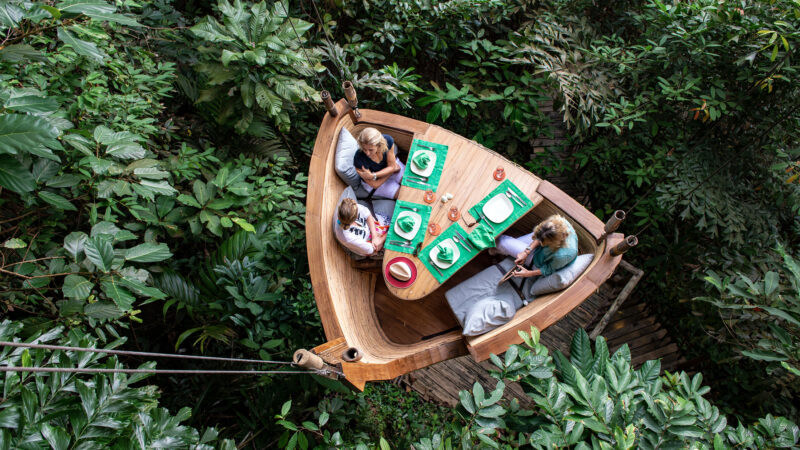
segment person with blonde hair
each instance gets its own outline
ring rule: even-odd
[[[338,209],[338,218],[335,233],[337,240],[348,249],[359,256],[371,256],[382,250],[387,235],[389,219],[379,215],[373,217],[368,208],[359,204],[353,198],[345,198],[341,203]]]
[[[578,243],[577,236],[572,226],[562,215],[552,215],[537,225],[532,233],[516,238],[506,235],[499,236],[497,240],[497,252],[509,256],[516,257],[515,262],[520,270],[514,272],[513,276],[525,278],[537,276],[547,276],[568,265],[574,261],[578,255]]]
[[[391,136],[381,133],[377,129],[371,127],[363,129],[358,138],[359,149],[354,156],[353,164],[362,181],[362,185],[366,191],[378,196],[386,198],[396,198],[399,190],[405,167],[396,157],[394,140]]]

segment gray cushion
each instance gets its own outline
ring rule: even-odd
[[[499,286],[497,284],[503,274],[493,265],[446,291],[445,296],[455,316],[464,329],[464,335],[477,335],[482,334],[508,321],[513,315],[514,311],[522,306],[521,300],[513,288],[507,282]],[[499,305],[496,301],[501,301],[506,305]],[[494,299],[492,301],[483,302],[488,299]]]
[[[339,137],[336,148],[335,157],[335,171],[347,184],[354,188],[360,187],[361,178],[356,171],[353,164],[354,156],[358,148],[358,144],[356,140],[346,128],[342,128]]]
[[[527,298],[531,298],[564,289],[571,284],[582,274],[592,261],[594,255],[590,254],[580,255],[571,263],[548,276],[538,278],[532,283],[525,283],[525,293]]]
[[[466,336],[475,336],[483,334],[510,321],[513,317],[516,311],[514,305],[507,301],[497,297],[492,296],[485,297],[474,303],[467,313],[463,326],[463,330],[462,334]]]

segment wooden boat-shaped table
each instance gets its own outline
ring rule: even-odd
[[[483,146],[437,126],[380,111],[360,110],[361,117],[357,119],[345,101],[336,104],[339,114],[325,114],[316,140],[309,172],[306,221],[307,247],[312,285],[318,308],[328,342],[312,350],[344,375],[344,381],[361,390],[367,381],[388,380],[426,366],[470,353],[478,362],[506,351],[509,345],[521,343],[517,330],[528,331],[532,325],[543,331],[579,305],[611,276],[622,256],[611,256],[608,250],[624,239],[621,234],[613,233],[604,238],[604,224],[581,205],[556,187]],[[417,265],[418,277],[412,285],[403,289],[387,286],[381,273],[354,268],[350,257],[336,241],[330,226],[338,199],[346,185],[334,172],[334,157],[339,134],[344,126],[355,136],[365,127],[374,127],[394,137],[403,162],[414,139],[447,145],[449,149],[437,194],[451,193],[455,196],[449,203],[434,202],[429,222],[439,224],[443,231],[453,223],[447,216],[449,209],[455,205],[470,222],[467,209],[485,197],[500,183],[491,178],[497,166],[502,166],[507,177],[534,203],[534,207],[511,226],[507,233],[520,235],[527,233],[544,218],[557,213],[567,217],[578,234],[580,254],[593,253],[593,261],[578,279],[565,290],[539,297],[518,311],[511,321],[483,335],[466,338],[445,299],[444,292],[488,266],[491,260],[483,251],[441,285],[420,262],[409,254],[388,251],[383,263],[397,255],[409,257]],[[423,191],[403,186],[398,199],[422,204]],[[427,234],[424,242],[426,246],[436,238]],[[357,353],[356,361],[347,361]]]

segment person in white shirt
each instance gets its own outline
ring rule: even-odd
[[[346,198],[341,202],[338,212],[338,219],[335,231],[337,240],[354,253],[361,256],[372,256],[382,250],[387,236],[389,220],[379,214],[377,218],[372,216],[368,208],[359,204],[352,198]]]

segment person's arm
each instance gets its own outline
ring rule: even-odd
[[[526,269],[520,265],[518,265],[518,270],[512,273],[512,277],[524,278],[542,275],[542,271],[537,268],[530,270]]]
[[[374,173],[369,170],[364,168],[360,168],[356,167],[356,170],[359,175],[366,184],[373,188],[377,188],[381,186],[386,180],[386,179],[381,180],[374,176],[373,177]]]
[[[367,223],[370,230],[371,238],[371,243],[373,247],[375,252],[379,251],[383,246],[386,239],[386,235],[381,235],[377,232],[376,221],[372,215],[369,215],[367,219]]]
[[[379,181],[382,178],[387,178],[400,170],[400,166],[397,164],[397,160],[393,149],[389,149],[387,152],[387,167],[375,173]]]
[[[523,264],[532,251],[540,245],[540,241],[537,239],[533,239],[532,243],[524,250],[518,254],[515,263],[518,264]]]

